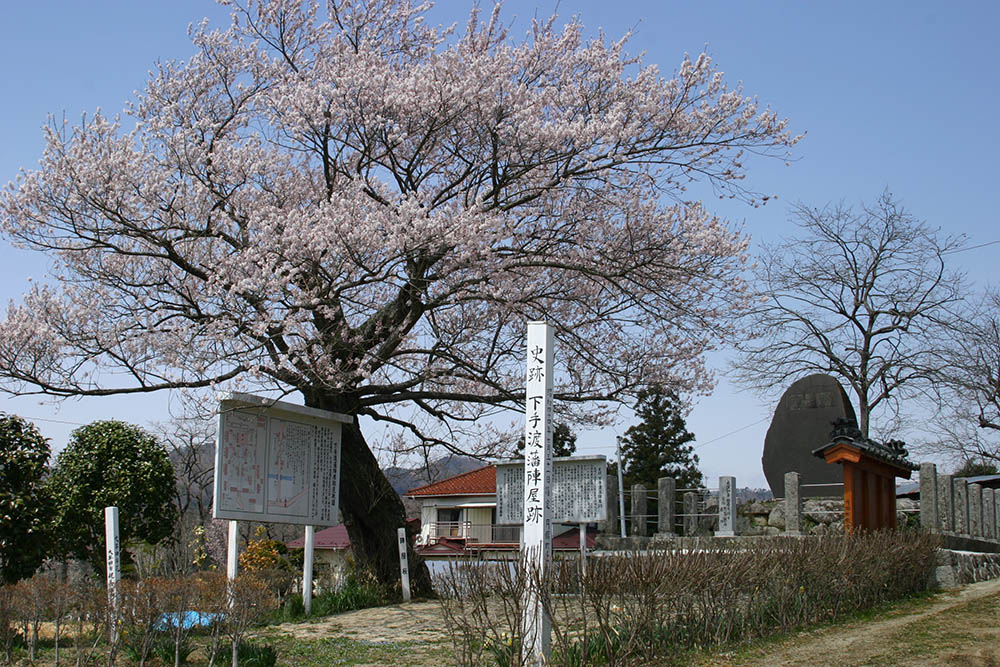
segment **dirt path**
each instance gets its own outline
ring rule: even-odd
[[[302,638],[311,639],[334,636],[338,636],[375,642],[396,642],[401,641],[438,640],[446,638],[440,605],[436,602],[409,602],[392,606],[366,609],[334,615],[313,623],[286,624],[279,626],[278,630]]]
[[[940,594],[930,602],[906,606],[882,618],[798,633],[792,638],[746,653],[715,656],[707,664],[751,666],[798,665],[813,667],[852,665],[1000,665],[1000,578]],[[446,638],[440,606],[435,602],[413,602],[392,606],[339,614],[314,623],[287,624],[279,627],[280,631],[302,638],[344,637],[375,642],[422,641],[440,641]]]
[[[919,605],[913,610],[902,609],[882,619],[856,622],[831,628],[804,632],[775,646],[763,648],[748,660],[733,661],[727,664],[749,666],[806,665],[810,667],[853,665],[1000,665],[1000,578],[966,586],[959,590],[943,593],[928,605]]]

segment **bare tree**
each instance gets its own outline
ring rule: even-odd
[[[801,204],[792,209],[793,219],[804,235],[765,248],[755,271],[760,302],[747,316],[752,337],[740,346],[735,368],[739,382],[765,393],[807,373],[829,373],[846,383],[857,401],[860,430],[868,436],[873,410],[882,409],[890,418],[897,418],[900,399],[927,386],[936,370],[942,334],[953,321],[961,298],[963,276],[946,267],[945,255],[958,249],[965,239],[960,236],[939,237],[938,231],[915,219],[886,190],[873,205],[862,205],[859,211],[843,205],[814,208]]]
[[[215,423],[211,420],[195,417],[182,417],[158,426],[162,441],[167,444],[175,471],[176,481],[175,500],[181,519],[189,519],[193,525],[203,525],[211,518],[212,490],[214,478],[214,459],[216,440]]]
[[[940,410],[934,425],[938,438],[928,445],[936,452],[950,454],[959,461],[976,460],[1000,462],[1000,291],[990,290],[980,302],[968,307],[963,317],[957,319],[940,358],[935,398]]]

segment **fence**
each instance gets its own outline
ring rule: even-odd
[[[519,544],[521,526],[513,525],[487,524],[478,524],[467,521],[453,522],[438,521],[429,523],[427,537],[430,544],[438,542],[442,538],[460,538],[466,542],[490,544]]]
[[[713,488],[677,489],[673,478],[660,478],[656,490],[650,490],[641,485],[634,485],[628,495],[627,516],[630,536],[645,536],[649,534],[649,523],[656,521],[655,537],[706,535],[731,536],[739,534],[735,500],[735,477],[719,477],[719,487]],[[897,508],[897,512],[919,514],[921,526],[928,531],[961,538],[1000,543],[1000,489],[994,489],[948,475],[938,475],[934,463],[923,463],[920,468],[920,504],[918,509]],[[784,511],[783,535],[804,535],[803,489],[829,489],[831,496],[842,496],[843,483],[803,483],[798,473],[790,472],[784,476],[784,497],[776,499],[782,503]],[[609,477],[609,518],[601,527],[602,533],[619,534],[617,487],[615,477]],[[843,510],[809,509],[809,515],[812,519],[818,515],[843,515]],[[656,504],[656,514],[647,511],[651,500]]]

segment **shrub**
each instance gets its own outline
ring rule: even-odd
[[[690,552],[647,551],[590,559],[585,577],[580,575],[576,560],[556,562],[544,578],[527,570],[519,563],[472,563],[453,569],[442,578],[442,604],[457,656],[463,664],[521,661],[506,648],[521,645],[522,601],[530,594],[538,595],[552,618],[553,664],[662,664],[680,659],[686,652],[705,647],[746,641],[829,620],[926,590],[935,559],[937,538],[914,530],[794,539],[773,538],[732,548],[719,547]]]
[[[274,667],[277,661],[277,651],[272,645],[264,645],[242,640],[238,645],[237,654],[237,659],[239,667]],[[232,655],[224,651],[219,657],[217,662],[221,665],[232,665]]]
[[[388,598],[384,590],[373,576],[363,571],[354,571],[347,576],[341,586],[334,591],[326,592],[314,598],[312,604],[312,616],[322,616],[354,610],[380,606],[387,604]]]

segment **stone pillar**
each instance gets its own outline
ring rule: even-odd
[[[997,541],[1000,541],[1000,489],[994,489],[994,519],[995,521],[994,536]]]
[[[631,514],[632,520],[630,530],[630,535],[635,536],[645,536],[647,523],[647,495],[646,488],[641,484],[633,484],[631,491]]]
[[[735,486],[735,477],[731,476],[719,476],[718,500],[719,522],[718,531],[714,534],[719,537],[732,537],[736,535],[735,528],[736,517]]]
[[[995,503],[995,494],[994,489],[988,488],[982,488],[983,527],[982,531],[984,539],[989,540],[997,540],[996,528]]]
[[[967,493],[969,509],[969,524],[968,534],[973,537],[980,538],[983,536],[983,530],[982,521],[983,517],[982,504],[983,497],[981,485],[973,483],[967,484]]]
[[[698,525],[698,495],[694,492],[689,491],[685,493],[683,497],[684,531],[684,536],[688,537],[693,536],[697,533]]]
[[[954,484],[952,475],[942,474],[938,476],[937,492],[939,507],[939,517],[942,532],[955,532],[955,526]]]
[[[657,535],[667,537],[675,535],[675,506],[676,482],[673,478],[667,477],[658,478],[657,494],[658,500],[658,512]]]
[[[935,463],[920,463],[920,521],[922,529],[926,532],[935,533],[941,532],[941,524],[939,518],[938,481]]]
[[[965,535],[969,535],[969,511],[967,482],[963,479],[953,479],[955,515],[954,531],[959,534]]]
[[[800,494],[800,475],[796,472],[787,472],[784,477],[785,497],[785,535],[801,535],[801,516],[802,510]]]
[[[616,475],[608,475],[606,486],[606,521],[599,522],[598,529],[602,534],[613,535],[620,535],[620,530],[618,518],[618,484]]]

